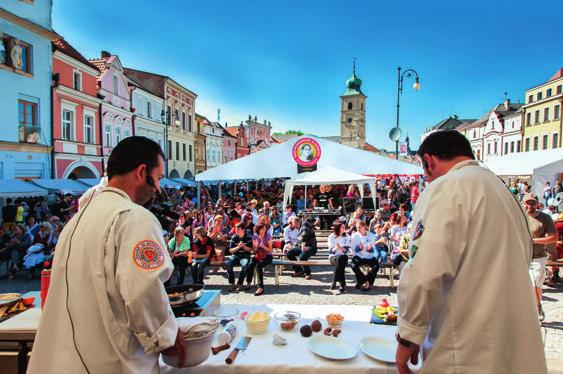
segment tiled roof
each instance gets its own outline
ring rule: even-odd
[[[559,68],[556,73],[547,81],[552,81],[563,77],[563,68]]]
[[[378,149],[372,145],[366,142],[364,145],[363,149],[367,151],[374,152],[379,152],[379,149]]]
[[[236,138],[238,135],[238,127],[229,127],[225,128],[226,133],[227,133],[231,136]]]
[[[109,58],[104,58],[102,59],[93,59],[89,60],[92,64],[96,66],[98,70],[103,73],[106,69],[105,65],[108,59]]]
[[[92,68],[96,70],[100,70],[97,65],[94,64],[88,60],[79,52],[75,48],[62,38],[52,41],[52,51],[59,51]]]

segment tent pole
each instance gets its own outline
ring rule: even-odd
[[[307,194],[307,185],[305,185],[305,187],[304,192],[305,190],[304,197],[304,208],[306,211],[307,207],[307,199],[308,195]]]
[[[223,181],[219,180],[218,193],[218,199],[221,199],[222,193],[222,182]]]
[[[202,182],[198,181],[197,186],[197,205],[198,209],[201,209],[201,183]]]

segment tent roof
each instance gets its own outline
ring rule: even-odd
[[[52,191],[64,193],[82,193],[89,189],[89,186],[74,180],[68,179],[34,179],[29,182],[46,189]]]
[[[185,186],[192,186],[192,187],[197,185],[197,183],[192,180],[190,180],[183,178],[175,178],[172,180],[178,182],[181,184]]]
[[[7,198],[27,197],[46,196],[49,192],[45,189],[30,183],[20,180],[13,179],[11,180],[0,180],[0,197]]]
[[[329,166],[326,166],[317,171],[301,174],[295,178],[291,179],[288,183],[296,185],[308,185],[331,184],[343,184],[364,183],[368,183],[374,179],[369,177]]]
[[[182,187],[182,184],[179,182],[172,179],[164,178],[160,180],[160,186],[164,187],[165,188],[178,188]]]
[[[77,181],[78,181],[85,184],[90,187],[92,187],[98,185],[100,182],[100,178],[86,178],[82,179],[77,179]]]
[[[534,169],[557,162],[563,162],[563,148],[546,150],[528,152],[514,153],[491,159],[484,164],[497,175],[512,175],[516,176],[521,175],[532,175],[534,170]]]
[[[311,135],[303,135],[289,140],[281,144],[276,144],[266,149],[208,170],[195,176],[196,181],[249,179],[293,178],[297,176],[297,165],[292,156],[293,145],[303,138],[311,138],[317,141],[321,148],[321,156],[317,166],[320,169],[327,166],[338,168],[345,168],[350,172],[373,175],[380,174],[422,174],[422,169],[416,165],[392,159],[370,152],[351,147]]]

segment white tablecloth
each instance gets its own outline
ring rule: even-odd
[[[211,355],[205,362],[195,367],[179,369],[171,367],[160,361],[160,371],[164,374],[197,373],[299,373],[314,373],[318,372],[341,374],[344,370],[346,374],[365,373],[396,373],[395,365],[375,360],[365,355],[360,349],[360,342],[362,338],[370,336],[387,337],[394,340],[395,327],[369,324],[371,307],[367,306],[302,305],[277,305],[271,304],[254,306],[244,305],[223,305],[230,307],[236,307],[240,312],[245,311],[251,312],[256,310],[267,311],[273,316],[275,312],[289,310],[301,312],[303,317],[308,322],[315,318],[320,318],[323,323],[323,328],[327,327],[325,317],[329,313],[341,313],[345,318],[339,338],[349,343],[357,349],[358,353],[353,359],[344,361],[334,361],[322,358],[313,353],[308,349],[307,344],[310,338],[303,338],[299,332],[300,323],[293,332],[282,332],[273,317],[267,332],[262,335],[249,335],[253,338],[246,351],[240,352],[233,364],[229,365],[225,364],[225,360],[240,338],[246,334],[245,322],[237,319],[238,332],[234,340],[231,344],[232,348],[224,351],[215,356]],[[273,346],[272,341],[274,333],[284,337],[288,340],[287,346]]]

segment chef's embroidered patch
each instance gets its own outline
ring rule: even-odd
[[[159,245],[155,242],[151,240],[145,240],[140,242],[134,247],[133,252],[133,260],[135,265],[139,268],[143,270],[154,270],[160,268],[164,264],[165,260],[164,254],[162,250]]]
[[[419,221],[416,226],[412,239],[413,241],[419,239],[422,235],[425,229],[421,221]]]

